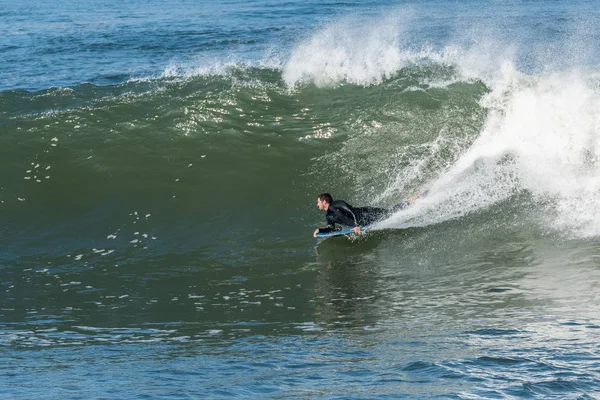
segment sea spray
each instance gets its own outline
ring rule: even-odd
[[[283,78],[288,85],[293,86],[300,83],[313,83],[318,86],[329,86],[342,82],[365,85],[381,83],[383,79],[391,77],[408,61],[408,54],[404,54],[401,50],[401,20],[397,17],[389,17],[378,23],[373,18],[362,21],[355,19],[346,19],[327,26],[296,46],[284,67]]]
[[[415,223],[426,225],[456,218],[469,213],[483,210],[522,191],[529,193],[536,204],[543,208],[545,216],[541,223],[549,230],[556,230],[568,235],[583,236],[600,234],[600,216],[595,206],[600,199],[600,133],[600,121],[598,117],[600,94],[596,75],[579,71],[528,76],[506,66],[503,70],[504,78],[481,101],[481,106],[488,110],[488,116],[478,137],[453,166],[428,185],[432,194],[430,201],[420,209],[418,218],[412,213],[398,213],[381,226],[398,226],[406,223],[406,218],[416,218]]]

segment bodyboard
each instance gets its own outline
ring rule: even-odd
[[[319,233],[315,236],[318,238],[324,238],[336,236],[344,236],[352,234],[354,234],[354,231],[350,228],[346,228],[348,229],[337,230],[332,232],[324,233]],[[361,227],[361,232],[369,229],[371,227],[369,226],[363,226],[365,227]]]

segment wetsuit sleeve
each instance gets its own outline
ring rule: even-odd
[[[326,216],[328,227],[324,228],[319,228],[319,233],[329,233],[335,231],[335,219],[333,215],[333,214],[328,213]]]
[[[359,220],[352,207],[343,201],[339,200],[333,202],[329,207],[326,216],[328,227],[319,229],[319,233],[328,233],[336,230],[336,224],[353,227],[359,226]]]

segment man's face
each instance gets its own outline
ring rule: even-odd
[[[329,205],[325,200],[320,200],[322,199],[317,198],[317,205],[319,209],[323,211],[328,209]]]

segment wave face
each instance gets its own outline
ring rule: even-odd
[[[172,396],[176,391],[196,397],[375,397],[392,393],[409,397],[582,397],[597,392],[598,268],[600,225],[600,51],[594,2],[561,3],[407,2],[400,6],[383,2],[263,2],[235,2],[103,2],[92,9],[79,0],[68,4],[7,5],[0,28],[0,153],[0,344],[8,358],[0,374],[12,383],[0,393],[12,398],[63,397],[70,389],[96,397]],[[311,233],[325,221],[315,206],[316,195],[325,191],[354,205],[390,207],[426,189],[429,194],[380,222],[366,235],[315,242]],[[98,381],[115,383],[106,390]]]

